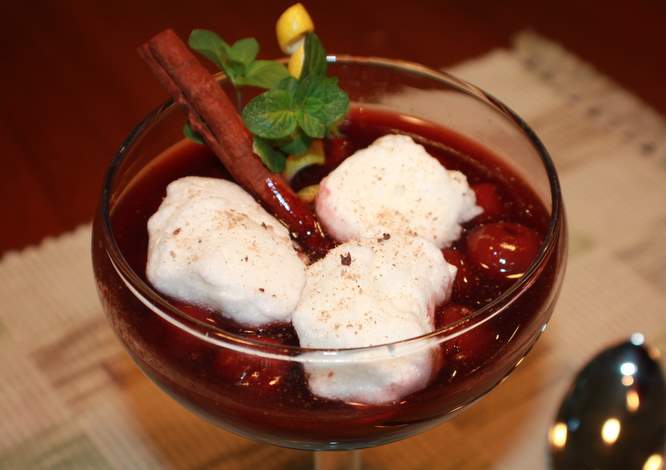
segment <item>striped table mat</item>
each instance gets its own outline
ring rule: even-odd
[[[510,50],[498,50],[450,69],[454,73],[490,91],[522,115],[544,140],[560,172],[570,224],[571,245],[569,265],[562,294],[547,333],[513,376],[480,402],[451,421],[411,439],[363,452],[365,469],[546,469],[546,432],[559,401],[575,371],[600,348],[642,330],[650,343],[666,351],[666,126],[664,119],[616,84],[553,43],[529,32],[518,36]],[[160,391],[141,374],[121,348],[107,324],[97,300],[89,258],[89,225],[58,238],[46,240],[38,247],[5,255],[0,262],[0,411],[0,469],[92,468],[150,469],[163,468],[188,469],[296,469],[310,466],[308,453],[257,444],[218,429],[187,412]]]

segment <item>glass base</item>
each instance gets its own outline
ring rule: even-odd
[[[314,452],[314,466],[315,470],[361,470],[362,461],[361,454],[361,450],[352,450],[350,451],[318,451]]]

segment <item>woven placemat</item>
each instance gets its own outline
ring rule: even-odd
[[[511,50],[498,50],[450,69],[454,73],[490,91],[521,114],[544,140],[560,172],[570,225],[571,247],[568,271],[560,300],[548,331],[513,376],[475,406],[433,430],[402,442],[364,451],[365,469],[545,469],[546,431],[560,399],[575,371],[599,349],[636,331],[644,331],[650,343],[666,351],[666,126],[663,118],[607,78],[551,42],[531,33],[519,34]],[[84,226],[66,235],[18,253],[7,254],[0,262],[0,378],[0,469],[35,468],[153,468],[288,469],[309,468],[310,456],[306,453],[257,444],[218,429],[187,412],[150,383],[132,363],[109,328],[97,300],[89,258],[89,226]]]

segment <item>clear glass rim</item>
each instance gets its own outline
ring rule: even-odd
[[[546,148],[530,127],[511,109],[496,98],[479,88],[445,72],[435,70],[417,63],[393,59],[344,55],[327,56],[328,62],[343,65],[368,65],[392,69],[438,82],[454,88],[463,93],[472,96],[499,111],[519,128],[537,151],[548,177],[551,199],[551,215],[546,234],[538,255],[523,276],[490,303],[475,311],[472,315],[420,336],[378,345],[349,348],[306,348],[268,343],[231,333],[214,325],[200,321],[175,308],[132,269],[122,253],[114,237],[110,216],[110,203],[111,189],[114,179],[128,152],[138,139],[174,105],[170,99],[150,113],[133,129],[117,151],[105,176],[100,207],[106,252],[112,265],[126,286],[151,310],[173,325],[218,346],[278,359],[311,353],[331,358],[341,354],[381,351],[384,356],[387,348],[392,352],[396,346],[416,346],[420,343],[431,346],[433,342],[440,343],[453,339],[485,323],[506,309],[521,296],[522,292],[531,286],[558,243],[563,216],[560,185],[554,164]],[[220,80],[225,78],[221,72],[215,76]]]

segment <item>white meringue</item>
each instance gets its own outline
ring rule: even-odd
[[[320,188],[316,203],[317,214],[328,232],[340,242],[374,236],[383,232],[395,233],[400,232],[420,236],[442,248],[459,238],[461,231],[461,224],[481,213],[482,209],[476,205],[475,195],[469,186],[465,175],[457,171],[449,171],[409,136],[399,135],[386,135],[376,140],[372,145],[355,153],[344,161],[320,183]]]
[[[449,297],[457,269],[446,262],[440,250],[424,239],[394,235],[387,232],[376,239],[367,239],[345,243],[330,251],[325,257],[307,268],[307,282],[292,319],[302,347],[339,349],[381,345],[426,334],[434,329],[433,311],[435,306]],[[439,360],[438,347],[428,347],[400,356],[399,345],[386,349],[382,358],[377,360],[368,360],[368,354],[361,352],[347,352],[345,362],[319,364],[314,361],[304,363],[310,388],[318,396],[358,403],[377,404],[389,402],[426,386],[438,366]]]
[[[305,265],[294,248],[287,229],[280,222],[265,211],[252,197],[236,184],[222,179],[197,177],[184,177],[169,184],[166,197],[148,223],[149,242],[146,272],[148,279],[158,291],[182,301],[211,308],[245,325],[255,326],[278,322],[288,322],[299,300],[305,281]]]

